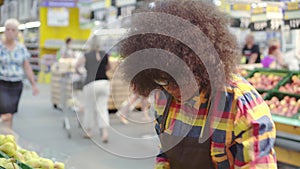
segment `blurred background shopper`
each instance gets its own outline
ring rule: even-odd
[[[4,126],[8,129],[12,129],[13,121],[13,115],[18,112],[18,106],[23,87],[22,81],[25,74],[26,74],[32,86],[33,95],[38,95],[39,91],[36,85],[33,72],[28,59],[30,55],[29,54],[25,46],[17,42],[19,22],[15,19],[8,19],[5,23],[5,29],[4,34],[5,36],[4,41],[1,42],[0,47],[0,109],[1,119]]]
[[[255,45],[255,40],[253,35],[252,34],[248,34],[250,35],[247,35],[246,39],[246,43],[242,51],[242,53],[246,58],[246,64],[250,64],[259,63],[261,62],[260,53],[261,55],[259,47],[256,43]]]
[[[134,69],[134,65],[127,64],[124,69],[125,78],[130,81],[134,87],[134,91],[143,96],[147,96],[156,89],[160,89],[159,93],[155,95],[154,109],[157,116],[157,122],[156,129],[161,141],[161,150],[156,160],[156,169],[207,169],[260,168],[277,169],[274,149],[275,129],[268,106],[253,86],[241,77],[234,74],[241,55],[238,49],[236,38],[229,32],[227,16],[221,12],[211,3],[207,1],[164,1],[160,3],[156,3],[149,9],[142,10],[144,18],[131,18],[131,35],[136,31],[140,32],[144,30],[155,29],[154,25],[159,25],[161,30],[175,30],[178,37],[183,37],[191,40],[189,46],[183,42],[172,37],[157,33],[139,34],[131,37],[122,42],[121,51],[122,56],[127,59],[135,52],[146,49],[159,49],[167,51],[155,54],[156,50],[135,56],[138,61],[138,56],[142,59],[136,63],[142,62],[144,58],[155,57],[152,64],[167,70],[178,70],[178,74],[173,77],[167,72],[162,70],[151,68],[141,71],[131,80],[131,73]],[[171,23],[167,25],[159,24],[161,19],[166,20],[161,13],[167,14],[182,18],[194,25],[197,29],[172,24],[172,19],[167,20]],[[259,51],[253,50],[248,59],[249,62],[259,61]],[[185,62],[191,71],[186,71],[175,64],[179,62],[175,58]],[[200,31],[209,39],[197,42]],[[190,46],[196,46],[203,56],[197,56]],[[252,37],[248,37],[250,43],[246,47],[250,49],[254,47]],[[222,83],[222,74],[225,74],[226,84]],[[194,78],[197,82],[196,87],[191,83]],[[158,11],[161,15],[150,15]],[[173,53],[176,57],[171,57],[168,52]],[[207,68],[211,68],[210,74],[208,75]],[[220,106],[223,101],[225,103],[224,107]],[[204,64],[200,58],[206,60]],[[151,17],[146,16],[147,11]],[[220,63],[216,62],[218,56]],[[217,54],[212,54],[215,49]],[[213,45],[210,49],[207,45]]]
[[[108,140],[108,135],[107,128],[109,125],[109,121],[108,102],[110,90],[110,83],[106,74],[107,70],[109,70],[109,62],[108,55],[105,54],[105,52],[100,52],[100,46],[98,41],[95,36],[91,41],[90,47],[90,51],[84,54],[84,57],[80,58],[76,66],[78,70],[80,65],[84,65],[85,69],[86,69],[87,75],[83,89],[83,95],[84,99],[83,103],[84,105],[83,126],[86,131],[85,137],[89,139],[92,135],[92,131],[97,124],[101,132],[102,141],[106,143]]]

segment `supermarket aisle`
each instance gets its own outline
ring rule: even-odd
[[[30,90],[24,90],[20,104],[19,111],[15,118],[14,128],[19,136],[19,144],[26,148],[39,152],[43,157],[54,158],[67,163],[68,168],[79,169],[148,169],[153,168],[154,157],[136,160],[127,158],[122,158],[108,153],[97,146],[91,141],[82,138],[82,130],[77,125],[75,119],[72,120],[73,124],[72,135],[73,136],[71,140],[68,139],[65,130],[62,129],[62,125],[63,113],[52,108],[50,97],[50,86],[46,85],[40,85],[39,87],[41,92],[38,97],[33,97]],[[141,154],[152,154],[156,153],[157,144],[150,142],[145,142],[142,146],[137,146],[132,143],[120,140],[118,136],[111,132],[109,143],[104,147],[125,152],[135,153],[137,156]],[[117,119],[115,115],[111,115],[111,123],[114,129],[126,135],[137,138],[140,138],[148,134],[152,135],[154,133],[152,124],[140,125],[131,124],[127,126],[122,125]]]

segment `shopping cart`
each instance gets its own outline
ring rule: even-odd
[[[70,100],[72,100],[73,96],[73,84],[72,77],[74,73],[73,69],[70,69],[70,67],[64,63],[56,63],[52,66],[51,71],[52,76],[51,85],[52,100],[53,106],[54,108],[63,112],[63,127],[67,132],[68,139],[72,137],[71,132],[71,124],[69,119],[74,116],[74,112],[72,109],[72,104],[70,104]]]

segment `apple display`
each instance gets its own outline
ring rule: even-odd
[[[253,76],[253,77],[247,79],[256,89],[263,90],[271,90],[275,88],[279,82],[280,81],[282,80],[282,77],[277,75],[269,74],[255,73]]]

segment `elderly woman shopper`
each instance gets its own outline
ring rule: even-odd
[[[30,56],[25,46],[17,42],[19,21],[12,19],[8,19],[5,23],[5,29],[4,33],[5,37],[4,41],[0,45],[0,110],[1,118],[2,122],[7,129],[12,129],[13,115],[18,111],[18,107],[19,101],[22,91],[23,86],[22,81],[24,77],[24,74],[26,74],[32,86],[33,95],[37,95],[39,92],[34,79],[34,74],[28,60]]]
[[[122,41],[120,45],[120,51],[124,59],[123,73],[125,78],[134,86],[134,92],[144,96],[154,93],[154,107],[157,120],[156,129],[161,141],[161,151],[156,159],[155,169],[243,169],[256,169],[260,168],[273,169],[277,168],[275,153],[273,148],[275,139],[275,127],[270,114],[269,108],[257,91],[243,78],[235,74],[237,64],[241,57],[235,37],[229,32],[229,23],[227,15],[219,11],[210,1],[188,1],[172,0],[153,4],[149,7],[136,12],[130,21],[130,36]],[[192,82],[185,69],[175,65],[179,63],[177,59],[183,61],[194,77],[196,86]],[[141,64],[148,59],[147,65],[153,64],[153,68],[149,67],[135,73],[137,63]],[[187,40],[192,39],[188,45],[173,36],[167,36],[171,32],[175,32],[180,38]],[[167,70],[178,72],[174,78]],[[202,52],[198,55],[190,47]],[[184,27],[183,24],[191,24],[193,27]],[[159,29],[164,33],[152,33]],[[197,37],[197,32],[202,32],[202,36]],[[166,19],[165,15],[176,20]],[[178,18],[185,21],[177,22]],[[147,53],[147,49],[154,50]],[[159,53],[154,51],[164,51]]]

